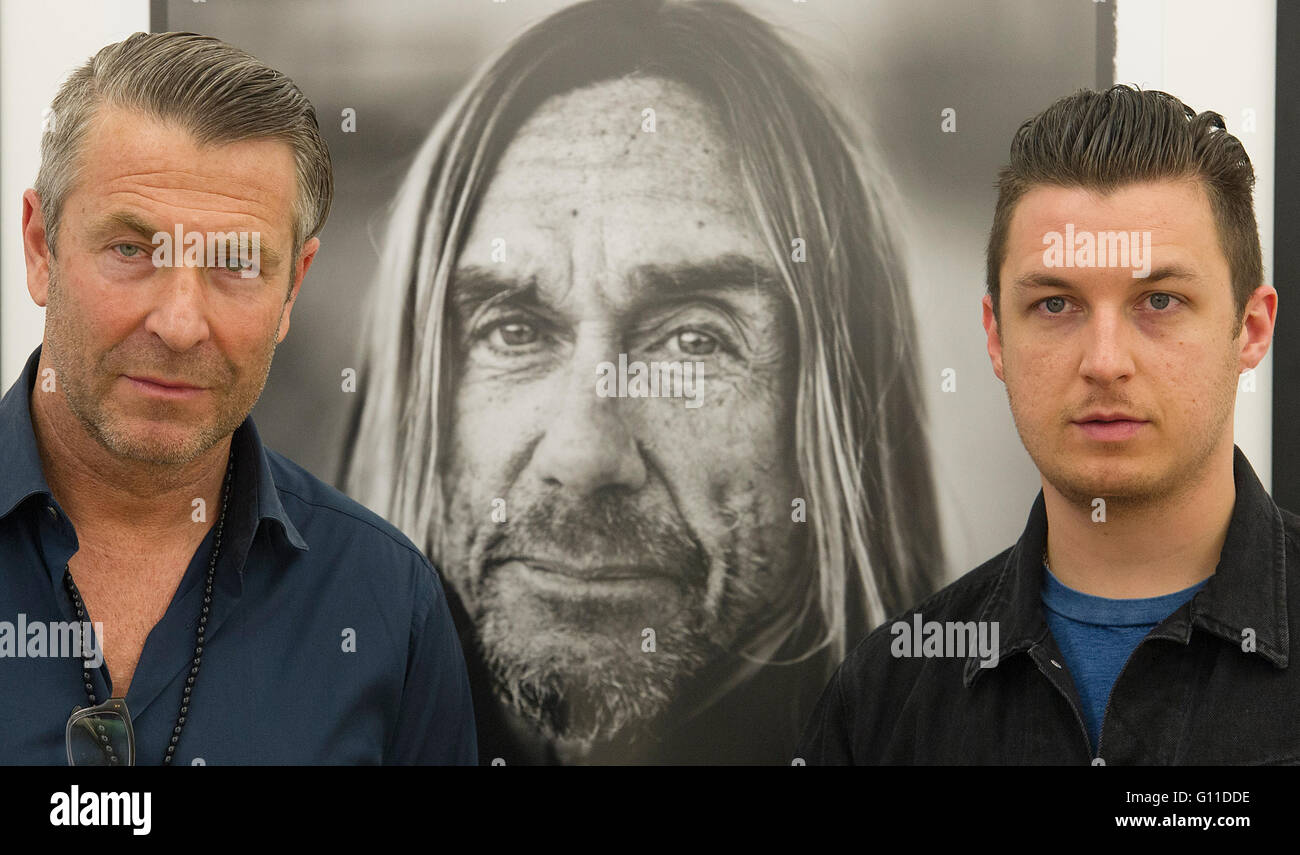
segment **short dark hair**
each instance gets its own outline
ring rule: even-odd
[[[1004,260],[1009,227],[1016,204],[1027,191],[1037,186],[1078,187],[1108,193],[1130,183],[1158,180],[1196,179],[1206,191],[1218,230],[1220,247],[1228,262],[1238,322],[1242,318],[1248,298],[1263,281],[1262,255],[1253,205],[1254,169],[1241,141],[1227,131],[1222,115],[1209,111],[1198,113],[1170,94],[1118,84],[1104,91],[1082,89],[1061,99],[1021,125],[1012,140],[1009,163],[999,172],[997,202],[987,250],[987,285],[995,316],[999,318],[999,273]]]

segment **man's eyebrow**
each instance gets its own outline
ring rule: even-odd
[[[1057,275],[1039,272],[1031,272],[1018,277],[1012,282],[1013,287],[1024,290],[1036,288],[1049,288],[1065,290],[1074,290],[1077,286],[1068,279]],[[1188,268],[1174,263],[1153,268],[1146,277],[1133,277],[1134,284],[1148,284],[1167,279],[1198,281],[1201,277]]]
[[[630,279],[644,287],[638,305],[669,303],[724,291],[753,291],[773,295],[780,294],[780,277],[774,269],[742,254],[726,254],[707,261],[641,265],[631,270]],[[467,265],[456,270],[451,287],[451,301],[456,310],[462,313],[477,306],[508,299],[520,303],[539,304],[536,274],[525,279],[496,273],[490,268],[478,265]]]
[[[271,272],[275,272],[279,270],[283,257],[282,253],[271,245],[267,243],[259,237],[257,249],[258,253],[260,269]]]
[[[152,242],[154,234],[160,231],[167,231],[147,223],[141,218],[129,212],[113,212],[102,217],[93,222],[89,229],[89,233],[93,242],[108,238],[120,231],[124,230],[133,232]]]
[[[1137,277],[1149,283],[1166,279],[1171,279],[1197,281],[1201,279],[1199,275],[1189,268],[1176,264],[1168,264],[1153,268],[1146,277]]]
[[[780,294],[780,276],[773,268],[744,255],[731,253],[703,262],[685,262],[666,265],[643,265],[633,270],[633,280],[644,284],[651,295],[645,302],[673,301],[720,291],[752,291],[772,295]]]
[[[450,285],[450,298],[454,310],[461,315],[471,312],[479,306],[512,298],[527,303],[535,303],[537,299],[536,289],[537,283],[535,275],[522,279],[500,274],[488,267],[477,265],[466,265],[455,270]]]

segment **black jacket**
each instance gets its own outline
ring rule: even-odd
[[[1113,686],[1097,748],[1090,745],[1074,683],[1046,623],[1040,599],[1047,520],[1041,491],[1018,543],[896,619],[912,624],[916,612],[927,622],[998,622],[998,657],[993,667],[982,667],[978,651],[961,658],[897,656],[903,634],[887,620],[851,652],[823,692],[795,754],[807,764],[1300,764],[1300,536],[1300,517],[1275,506],[1240,449],[1234,449],[1236,500],[1217,570],[1205,587],[1146,636],[1130,657]]]

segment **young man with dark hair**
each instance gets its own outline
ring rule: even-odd
[[[1004,382],[1019,435],[1041,474],[1042,487],[1019,542],[899,618],[876,629],[844,662],[819,701],[797,753],[808,763],[949,763],[1268,764],[1300,761],[1300,735],[1287,711],[1300,704],[1297,617],[1300,612],[1300,518],[1276,507],[1232,437],[1238,376],[1260,364],[1271,342],[1278,295],[1264,280],[1252,200],[1253,168],[1242,146],[1214,112],[1196,113],[1168,94],[1117,87],[1068,95],[1020,127],[1003,171],[988,252],[988,290],[982,314],[994,373]]]

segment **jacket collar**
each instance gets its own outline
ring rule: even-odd
[[[30,402],[42,347],[38,346],[29,357],[20,376],[0,400],[0,496],[0,520],[7,518],[29,497],[40,496],[44,502],[53,502],[53,495],[44,476],[31,418]],[[306,550],[308,546],[281,503],[265,449],[252,419],[248,417],[233,434],[232,445],[236,452],[238,466],[240,460],[252,460],[255,477],[255,521],[272,520],[279,523],[288,542],[297,549]]]
[[[1219,563],[1206,586],[1191,600],[1189,613],[1178,612],[1155,631],[1168,638],[1188,644],[1193,627],[1210,633],[1240,648],[1248,634],[1254,639],[1256,651],[1278,667],[1288,667],[1290,646],[1286,588],[1286,533],[1281,513],[1258,479],[1245,455],[1234,445],[1233,467],[1236,497]],[[998,664],[1042,641],[1048,631],[1041,604],[1042,556],[1046,543],[1048,523],[1044,497],[1040,489],[1021,537],[1012,549],[981,606],[979,621],[998,621],[1001,644]],[[964,667],[963,683],[969,687],[983,671],[978,654],[971,656]]]

